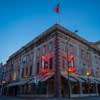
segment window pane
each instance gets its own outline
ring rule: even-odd
[[[49,68],[52,69],[53,67],[53,58],[50,58],[49,63]]]

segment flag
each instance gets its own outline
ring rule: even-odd
[[[58,3],[55,7],[55,12],[58,13],[59,13],[60,9],[60,5]]]

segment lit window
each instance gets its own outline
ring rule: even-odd
[[[17,75],[15,71],[14,74],[13,80],[15,81],[17,77]]]

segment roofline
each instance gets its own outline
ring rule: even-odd
[[[43,32],[39,35],[29,42],[24,46],[18,50],[10,56],[8,57],[11,58],[17,54],[23,51],[24,51],[24,49],[28,47],[32,44],[36,42],[44,36],[48,34],[46,33],[50,33],[57,29],[58,24],[54,24],[53,26],[49,28],[45,31]]]
[[[100,44],[100,41],[98,41],[93,43],[96,45]]]
[[[87,40],[81,37],[74,32],[72,32],[69,30],[59,25],[58,26],[57,30],[58,29],[63,31],[61,32],[63,32],[71,37],[76,39],[84,44],[85,44],[94,49],[100,52],[100,49],[95,46],[92,44]]]
[[[96,47],[96,46],[89,42],[85,39],[81,37],[75,33],[74,33],[67,29],[58,24],[54,24],[53,26],[49,28],[38,36],[24,46],[20,49],[14,53],[9,57],[9,59],[15,56],[21,52],[25,50],[24,49],[28,47],[32,44],[35,43],[44,36],[47,35],[47,34],[52,32],[56,30],[59,31],[60,31],[68,35],[73,38],[74,38],[83,43],[96,50],[96,51],[100,51],[100,49]]]

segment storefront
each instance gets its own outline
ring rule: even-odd
[[[44,96],[48,97],[46,96],[50,97],[54,96],[54,73],[47,73],[47,74],[35,76],[29,79],[20,81],[21,82],[16,82],[10,83],[4,88],[6,95],[17,96],[15,95],[20,96],[24,95],[28,96],[26,95],[35,96]]]
[[[22,81],[10,83],[6,86],[5,85],[4,91],[6,94],[7,95],[11,95],[15,96],[20,94],[20,87],[22,87],[27,84],[29,80],[22,80]]]
[[[55,91],[54,84],[54,74],[55,73],[51,72],[50,73],[38,75],[26,80],[23,80],[19,82],[16,82],[8,84],[4,89],[4,90],[6,94],[7,95],[20,96],[24,96],[26,95],[34,97],[54,97],[55,92],[53,91]],[[70,97],[78,97],[91,96],[95,96],[99,94],[100,96],[100,81],[98,81],[92,78],[89,78],[73,74],[72,74],[68,76],[66,73],[62,72],[61,73],[61,96],[64,97],[68,97],[68,96],[70,92]],[[70,84],[70,85],[68,84],[69,82]]]
[[[30,92],[32,92],[30,94],[34,96],[37,96],[40,97],[38,96],[42,97],[40,96],[44,97],[42,96],[50,97],[54,96],[54,73],[48,73],[44,75],[39,75],[35,77],[28,83]]]
[[[62,78],[61,76],[62,80],[62,96],[64,96],[64,97],[68,96],[69,91],[70,93],[71,98],[72,97],[79,97],[82,96],[80,97],[89,96],[97,96],[98,95],[100,91],[99,86],[100,86],[100,82],[97,81],[90,77],[90,78],[78,75],[73,74],[68,76],[66,73],[62,72],[61,74]],[[68,80],[70,83],[70,92],[69,90]]]

